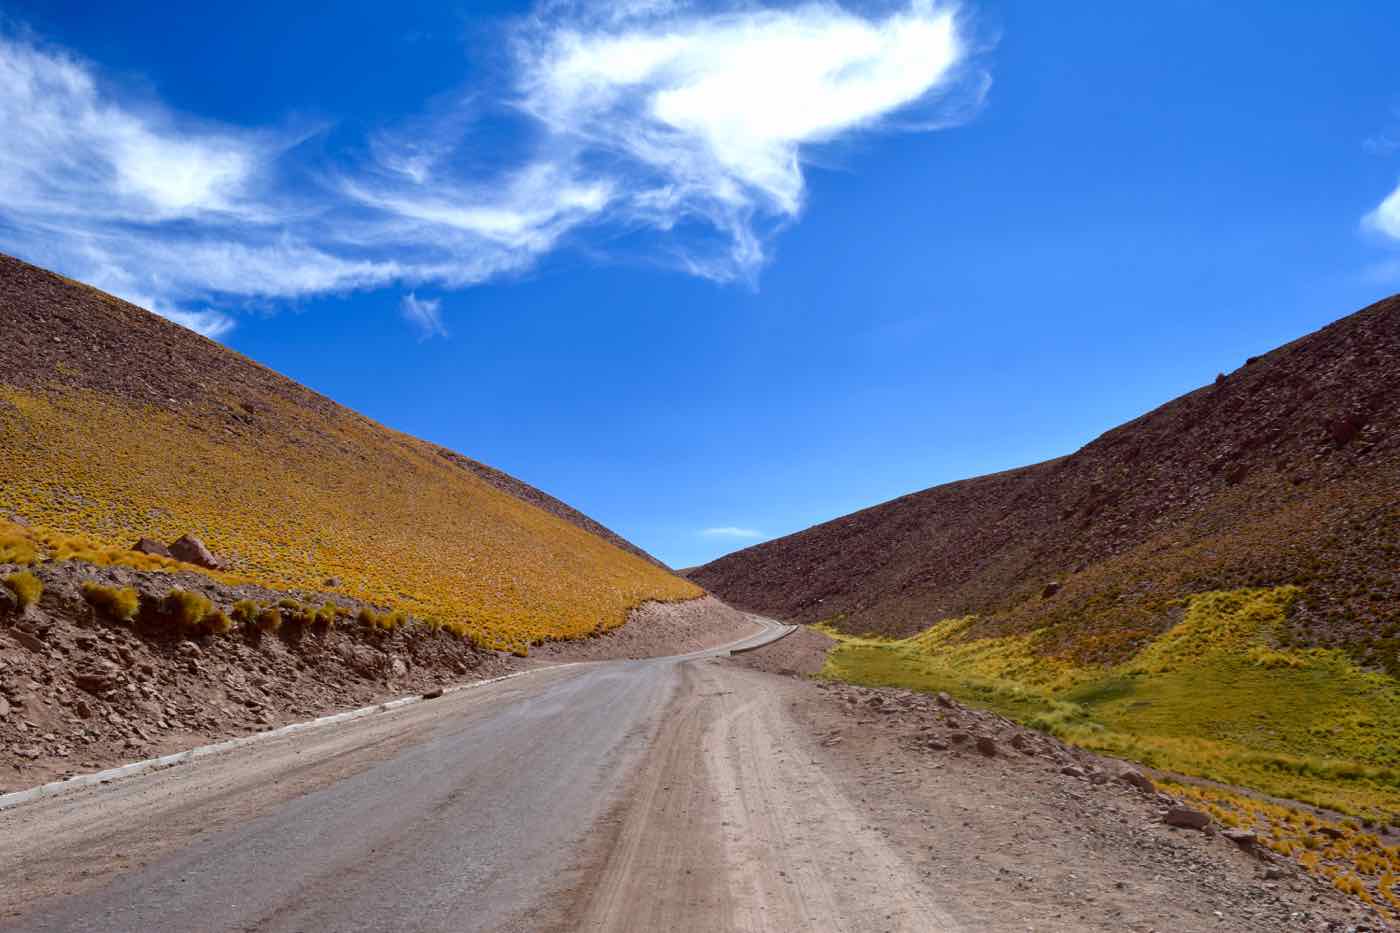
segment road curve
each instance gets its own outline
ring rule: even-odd
[[[787,628],[762,619],[762,630],[740,644],[671,658],[560,666],[361,721],[280,739],[189,765],[21,806],[0,816],[0,928],[36,931],[125,930],[434,930],[649,929],[625,903],[628,898],[666,900],[656,888],[637,892],[629,879],[641,878],[613,855],[619,841],[632,857],[658,844],[639,819],[638,791],[648,780],[695,781],[694,792],[719,802],[709,826],[675,826],[705,842],[668,841],[672,863],[680,845],[700,861],[677,877],[699,873],[715,891],[733,889],[724,867],[733,860],[714,829],[743,819],[743,763],[721,748],[729,734],[748,729],[740,706],[715,707],[713,722],[698,714],[697,691],[724,670],[704,659],[785,635]],[[829,894],[756,910],[724,894],[707,920],[700,911],[688,929],[783,929],[786,923],[833,912]],[[657,778],[657,749],[688,746],[687,755],[670,754],[671,767],[683,762],[685,773]],[[778,777],[773,765],[783,754],[756,748],[772,774],[747,776],[760,784]],[[772,806],[757,816],[765,836],[782,833]],[[844,841],[856,828],[852,814],[837,814]],[[720,778],[729,786],[727,798],[701,787]],[[809,868],[805,883],[809,895],[823,886]],[[750,873],[762,846],[745,849]],[[827,929],[859,929],[832,916]],[[693,673],[697,663],[714,669],[708,680]]]

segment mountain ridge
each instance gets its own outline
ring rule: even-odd
[[[1395,638],[1400,612],[1400,414],[1400,296],[1394,296],[1249,361],[1240,368],[1109,431],[1070,454],[1040,463],[924,489],[725,556],[690,572],[690,578],[733,604],[791,621],[829,621],[842,630],[905,637],[947,617],[978,616],[968,636],[1038,631],[1042,649],[1094,662],[1121,659],[1180,616],[1175,600],[1206,590],[1302,583],[1305,593],[1293,614],[1291,635],[1301,644],[1352,646],[1364,656],[1371,642]],[[1398,665],[1392,644],[1381,649],[1388,666]]]

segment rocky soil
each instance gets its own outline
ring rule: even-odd
[[[1152,773],[1074,748],[988,712],[968,708],[944,696],[819,682],[792,701],[795,716],[812,730],[836,767],[845,769],[855,793],[881,829],[918,859],[929,878],[956,878],[958,883],[945,889],[959,917],[983,917],[990,928],[1052,930],[1296,930],[1357,931],[1390,929],[1374,911],[1243,836],[1212,825],[1207,817],[1156,789]]]

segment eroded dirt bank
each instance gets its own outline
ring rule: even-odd
[[[751,621],[711,597],[684,603],[641,606],[623,628],[580,644],[559,643],[534,650],[529,660],[478,648],[452,634],[413,626],[391,631],[357,625],[354,616],[362,604],[332,593],[280,593],[252,586],[228,586],[197,573],[159,574],[57,561],[33,569],[45,586],[40,601],[22,612],[0,608],[0,793],[365,705],[453,683],[486,678],[540,663],[673,654],[732,641],[757,629]],[[292,624],[293,609],[275,634],[238,629],[227,634],[189,638],[161,625],[114,621],[94,611],[79,590],[84,581],[138,589],[146,600],[179,588],[204,595],[225,611],[241,598],[272,606],[287,598],[345,607],[345,618],[324,629]]]

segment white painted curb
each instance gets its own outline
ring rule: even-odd
[[[79,788],[97,785],[150,771],[186,764],[201,758],[299,732],[351,721],[425,702],[425,695],[419,694],[388,701],[378,704],[288,725],[274,729],[87,774],[78,775],[32,788],[0,795],[0,811]],[[520,671],[493,678],[443,688],[443,694],[482,687],[545,670],[555,670],[573,664],[560,664]]]

